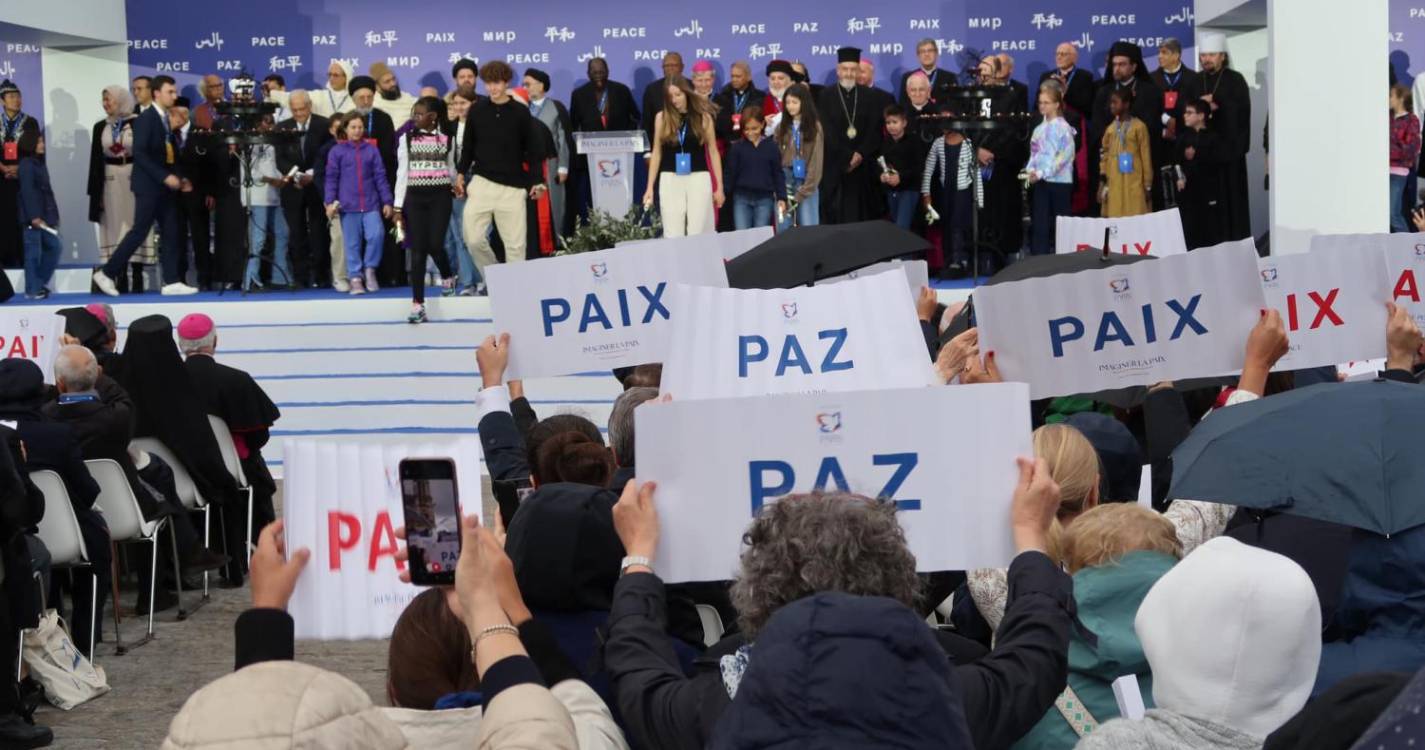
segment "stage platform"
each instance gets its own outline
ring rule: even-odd
[[[438,289],[429,290],[427,305],[430,323],[414,326],[404,322],[409,308],[409,289],[399,288],[356,297],[324,289],[254,295],[204,293],[187,297],[164,297],[156,293],[111,298],[100,295],[59,293],[41,302],[24,300],[19,294],[6,305],[54,309],[102,301],[113,304],[120,327],[120,348],[128,322],[145,315],[164,314],[175,322],[189,312],[203,312],[213,317],[219,328],[219,360],[250,372],[282,410],[282,417],[264,454],[280,477],[283,441],[290,438],[328,438],[353,441],[399,441],[411,436],[476,435],[474,396],[480,385],[473,350],[484,337],[494,332],[488,297],[440,297]],[[569,412],[583,414],[603,428],[620,387],[607,371],[526,381],[525,393],[540,416]],[[939,295],[947,304],[968,297],[969,282],[960,282],[957,288],[940,289]]]

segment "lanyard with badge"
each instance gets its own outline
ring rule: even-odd
[[[377,139],[374,137],[373,132],[374,109],[366,114],[366,131],[367,136],[364,140],[365,142],[374,147],[378,147]]]
[[[1175,77],[1170,77],[1165,71],[1163,76],[1168,89],[1164,93],[1164,110],[1175,110],[1177,106],[1179,97],[1179,93],[1176,89],[1183,75],[1182,68]]]
[[[792,122],[792,137],[795,155],[792,161],[792,174],[794,179],[799,180],[805,180],[807,175],[807,166],[806,161],[802,156],[802,137],[799,122]]]
[[[111,138],[112,142],[109,150],[117,156],[121,156],[125,150],[122,140],[122,134],[124,126],[124,119],[119,119],[110,126]]]
[[[1126,140],[1126,134],[1128,127],[1127,123],[1121,121],[1115,124],[1115,132],[1120,145],[1120,152],[1117,158],[1118,170],[1120,174],[1132,174],[1134,171],[1134,158],[1132,153],[1127,149]]]
[[[691,174],[691,154],[684,150],[688,124],[686,118],[680,125],[678,132],[679,151],[675,156],[675,172],[679,175],[687,175]]]
[[[607,112],[608,100],[608,91],[606,88],[600,95],[596,102],[596,108],[599,113],[602,127],[608,128],[608,116]]]
[[[733,93],[733,113],[731,114],[732,130],[736,132],[740,131],[740,125],[741,113],[749,91],[745,91],[739,94]]]
[[[18,112],[14,118],[10,118],[0,111],[0,117],[4,122],[4,133],[3,158],[8,161],[18,161],[18,139],[23,132],[25,116],[24,112]]]

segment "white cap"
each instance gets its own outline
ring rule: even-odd
[[[1224,33],[1213,31],[1204,31],[1199,33],[1198,38],[1197,51],[1200,53],[1206,53],[1210,54],[1227,52],[1226,43],[1226,37]]]

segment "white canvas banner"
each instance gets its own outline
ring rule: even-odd
[[[901,260],[892,260],[871,265],[844,275],[815,281],[817,287],[899,270],[905,274],[913,300],[918,299],[922,288],[929,286],[929,274],[927,262],[922,260],[905,261]]]
[[[311,558],[299,578],[289,606],[298,639],[337,640],[387,638],[405,606],[422,589],[400,581],[395,556],[399,543],[393,531],[404,524],[398,469],[399,460],[409,457],[449,457],[455,462],[457,492],[464,515],[481,513],[480,447],[474,438],[459,438],[438,443],[385,444],[340,442],[321,440],[288,440],[284,446],[284,513],[286,546],[289,552],[304,546],[311,550]]]
[[[1425,234],[1411,233],[1381,233],[1377,234],[1354,234],[1318,235],[1311,238],[1310,251],[1312,255],[1321,250],[1339,250],[1349,258],[1371,253],[1380,253],[1384,255],[1391,300],[1407,309],[1416,320],[1417,325],[1425,327],[1425,303],[1422,299],[1422,286],[1425,282]]]
[[[655,482],[661,536],[655,568],[667,582],[730,579],[737,569],[741,535],[761,506],[789,494],[817,489],[842,490],[895,500],[910,548],[921,571],[1006,567],[1014,555],[1008,516],[1018,473],[1015,456],[1031,456],[1028,390],[1021,382],[996,384],[693,401],[645,404],[635,412],[638,480]]]
[[[508,379],[556,376],[664,361],[675,308],[670,303],[669,288],[680,283],[718,287],[727,287],[725,265],[715,246],[679,249],[676,253],[656,243],[550,258],[531,262],[491,265],[486,270],[495,330],[511,333],[512,344]]]
[[[687,400],[790,393],[809,393],[923,386],[935,383],[933,368],[903,274],[884,273],[832,285],[772,290],[740,290],[680,285],[670,293],[673,306],[697,311],[696,315],[675,317],[660,389],[679,400]]]
[[[18,358],[33,361],[39,366],[44,376],[44,382],[53,384],[53,363],[59,347],[59,340],[65,329],[65,319],[59,315],[33,308],[20,307],[0,311],[0,358]]]
[[[1059,216],[1056,222],[1056,253],[1066,253],[1103,250],[1105,229],[1109,232],[1110,253],[1148,255],[1162,257],[1186,253],[1187,249],[1180,214],[1177,207],[1133,217],[1107,218]]]
[[[1258,256],[1250,239],[1155,260],[982,287],[973,294],[981,352],[993,352],[1004,380],[1029,382],[1034,398],[1076,394],[1172,380],[1223,375],[1241,369],[1245,341],[1265,305],[1257,267]]]
[[[1289,370],[1332,365],[1352,360],[1382,357],[1385,353],[1386,302],[1391,298],[1384,254],[1378,250],[1361,250],[1342,248],[1320,248],[1306,253],[1259,259],[1262,286],[1267,305],[1280,313],[1290,344],[1289,352],[1280,359],[1275,370]]]
[[[627,241],[616,244],[617,248],[636,246],[651,246],[656,245],[671,250],[681,251],[688,248],[701,248],[714,245],[724,260],[731,260],[774,237],[774,229],[769,226],[726,232],[710,232],[678,237]]]

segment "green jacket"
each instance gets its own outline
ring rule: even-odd
[[[1080,622],[1097,636],[1097,647],[1090,646],[1076,631],[1072,634],[1069,651],[1069,683],[1089,712],[1100,725],[1120,716],[1111,684],[1117,678],[1130,673],[1137,675],[1145,707],[1153,708],[1151,672],[1134,628],[1135,615],[1148,590],[1177,562],[1172,556],[1156,552],[1140,551],[1127,554],[1116,564],[1086,568],[1073,575],[1074,592]],[[1079,742],[1079,737],[1058,709],[1052,706],[1034,728],[1013,746],[1014,750],[1070,750]]]

